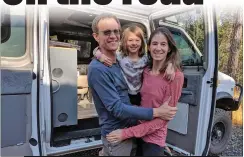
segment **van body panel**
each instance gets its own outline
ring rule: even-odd
[[[24,144],[12,146],[6,147],[1,148],[1,156],[32,156],[33,154],[31,149],[28,143],[24,143]]]
[[[2,105],[1,108],[3,112],[1,114],[2,121],[1,125],[2,129],[1,132],[1,147],[7,147],[27,142],[26,141],[26,125],[27,127],[26,106],[27,104],[26,95],[10,95],[6,96],[3,96],[1,100]]]
[[[7,95],[16,94],[14,95],[23,94],[29,94],[31,93],[32,75],[32,71],[30,68],[26,69],[16,69],[10,68],[12,69],[1,69],[1,94],[3,95]]]

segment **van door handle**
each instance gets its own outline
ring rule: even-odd
[[[52,92],[52,94],[55,94],[60,88],[60,84],[57,80],[52,78],[52,81],[56,82],[58,85],[57,89]]]
[[[193,95],[193,92],[191,91],[184,91],[183,89],[182,94],[183,95]]]

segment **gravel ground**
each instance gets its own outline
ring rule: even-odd
[[[215,154],[217,155],[211,154],[208,156],[243,156],[243,126],[235,125],[233,125],[232,134],[231,138],[228,143],[226,150],[220,154]],[[71,156],[98,156],[98,152],[102,149],[93,149],[95,150],[91,150],[83,152],[82,152],[71,154],[68,155]]]
[[[91,150],[85,151],[69,154],[65,155],[62,156],[98,156],[99,152],[101,149],[95,149]]]
[[[233,125],[232,128],[232,134],[231,138],[228,143],[226,150],[220,154],[217,155],[224,156],[243,156],[243,126],[235,125]]]

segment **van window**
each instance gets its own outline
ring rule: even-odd
[[[186,38],[185,38],[180,34],[172,32],[173,33],[173,37],[176,42],[177,47],[180,53],[181,58],[183,66],[184,65],[195,65],[200,63],[200,55],[196,53],[196,52],[192,46],[189,42],[188,43]]]
[[[181,28],[186,33],[177,31],[175,31],[180,29],[170,29],[170,30],[173,35],[174,40],[175,40],[181,56],[182,64],[186,66],[202,65],[202,59],[201,61],[202,52],[204,52],[204,27],[203,14],[202,10],[198,9],[197,10],[193,10],[181,13],[166,17],[158,22],[163,22],[171,25],[177,28]],[[190,41],[189,39],[191,39],[196,46],[199,50],[199,51],[196,50],[193,45]],[[190,36],[186,36],[186,34],[188,35]]]
[[[9,7],[8,9],[2,9],[1,26],[1,45],[0,47],[1,57],[10,57],[14,58],[23,56],[25,54],[26,48],[26,24],[25,13],[25,9],[23,8],[16,9],[16,8]]]

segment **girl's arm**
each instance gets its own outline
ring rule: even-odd
[[[98,47],[94,49],[93,54],[100,62],[104,63],[104,65],[108,66],[112,66],[113,62],[112,64],[112,60],[102,53]]]

